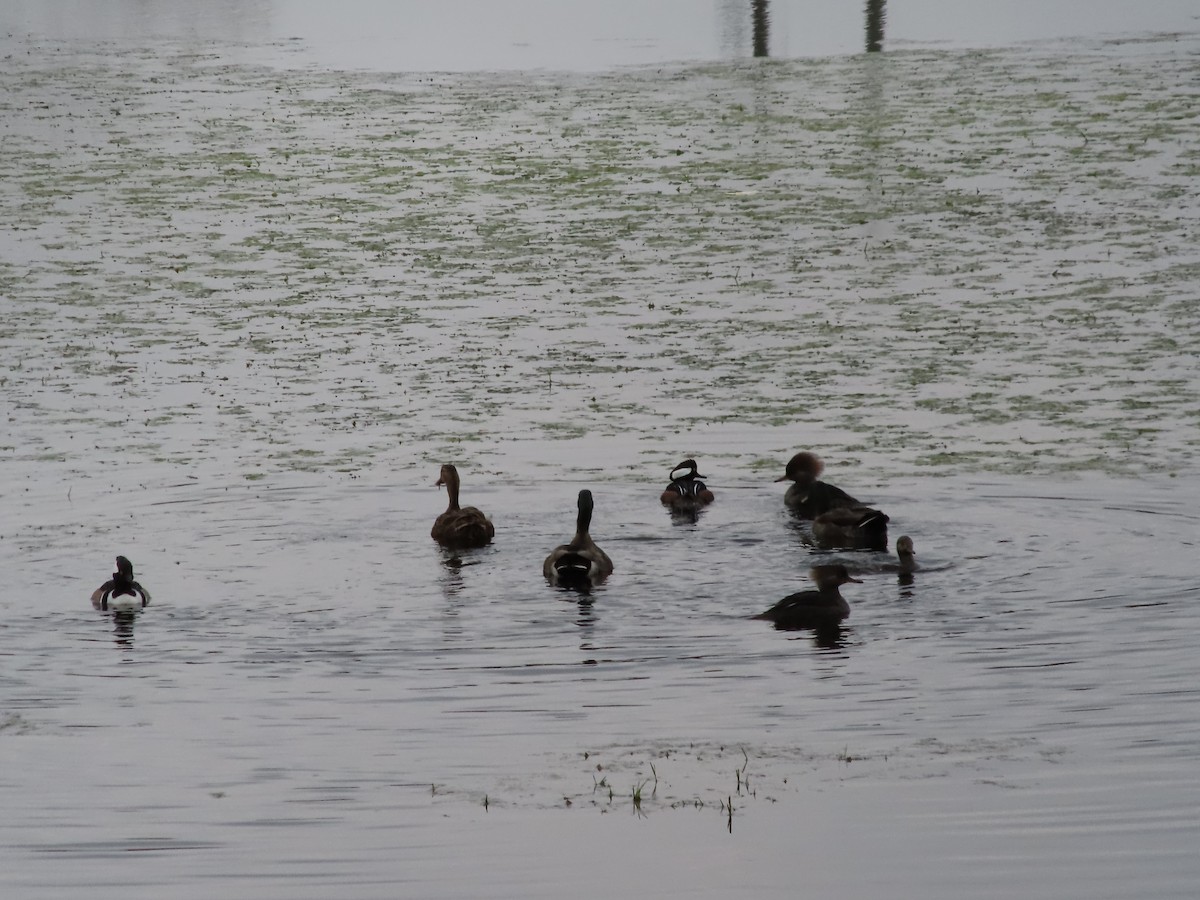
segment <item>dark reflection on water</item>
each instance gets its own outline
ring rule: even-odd
[[[886,20],[886,0],[866,0],[866,52],[878,52],[883,50],[884,32]]]
[[[753,57],[769,57],[769,0],[751,0],[751,10],[753,26]]]
[[[667,511],[673,525],[680,526],[694,526],[698,524],[707,507],[693,507],[691,508],[668,508]]]
[[[139,613],[133,610],[116,609],[111,614],[114,626],[113,632],[115,642],[121,647],[132,647],[134,639],[134,630]]]
[[[843,627],[835,624],[816,627],[795,627],[777,623],[773,626],[777,631],[800,632],[811,635],[813,646],[822,650],[840,650],[846,646]]]

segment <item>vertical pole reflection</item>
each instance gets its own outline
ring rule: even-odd
[[[753,57],[769,57],[769,21],[768,0],[751,0],[751,6],[753,26]]]
[[[884,30],[886,19],[886,0],[866,0],[866,52],[879,52],[883,50]]]

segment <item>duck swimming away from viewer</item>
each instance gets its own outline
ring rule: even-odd
[[[694,513],[713,502],[715,496],[702,479],[706,477],[699,474],[695,459],[685,459],[670,472],[670,483],[661,495],[661,502],[674,512],[685,513]],[[682,469],[682,474],[676,475]]]
[[[589,531],[594,504],[591,492],[585,489],[579,492],[577,503],[578,508],[576,533],[569,543],[556,547],[544,561],[543,574],[552,584],[585,588],[600,583],[614,571],[613,563],[604,551],[597,546],[590,536]]]
[[[784,598],[767,610],[753,618],[772,621],[778,629],[825,628],[837,625],[849,615],[850,607],[838,590],[842,584],[863,582],[850,576],[844,565],[823,565],[813,567],[810,572],[810,578],[817,584],[817,589],[798,592]]]
[[[437,486],[446,486],[449,501],[447,510],[438,516],[431,530],[431,537],[442,546],[452,549],[461,549],[481,547],[491,542],[494,536],[494,526],[482,511],[474,507],[459,507],[460,482],[456,467],[446,463],[441,468]]]
[[[825,464],[815,454],[808,452],[798,452],[787,464],[784,475],[777,479],[776,483],[788,480],[793,482],[785,493],[784,502],[796,515],[811,519],[834,508],[860,506],[859,501],[837,487],[818,480]]]
[[[106,612],[111,606],[129,607],[139,605],[143,608],[150,602],[150,594],[133,577],[132,563],[125,556],[116,556],[117,570],[110,580],[94,591],[91,597],[92,606]]]

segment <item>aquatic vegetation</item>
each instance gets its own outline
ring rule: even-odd
[[[1072,54],[1034,50],[917,51],[853,58],[626,70],[593,76],[446,74],[433,83],[408,74],[279,72],[201,56],[139,57],[136,73],[116,56],[68,66],[44,54],[14,55],[1,78],[6,129],[0,184],[11,227],[0,277],[11,310],[0,330],[0,381],[14,404],[8,427],[22,447],[36,434],[43,450],[17,458],[85,469],[110,460],[226,471],[347,470],[419,462],[426,446],[547,440],[541,454],[563,466],[597,435],[613,438],[613,469],[656,459],[663,411],[696,436],[738,430],[742,449],[725,467],[748,475],[802,426],[818,440],[886,434],[890,471],[1130,472],[1195,466],[1200,340],[1187,305],[1199,286],[1193,98],[1186,89],[1190,42],[1166,38],[1135,55],[1122,45],[1091,45]],[[116,427],[72,445],[69,434],[82,414],[117,423],[131,403],[151,441],[128,443]],[[508,468],[535,464],[528,455],[500,460]]]

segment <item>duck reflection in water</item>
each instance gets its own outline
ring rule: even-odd
[[[112,615],[114,626],[114,639],[116,644],[122,647],[131,648],[134,642],[134,628],[141,611],[131,608],[113,608]]]
[[[451,597],[461,592],[464,586],[464,580],[461,571],[466,564],[459,554],[447,550],[443,550],[442,564],[445,570],[442,585],[443,592],[447,597]]]

